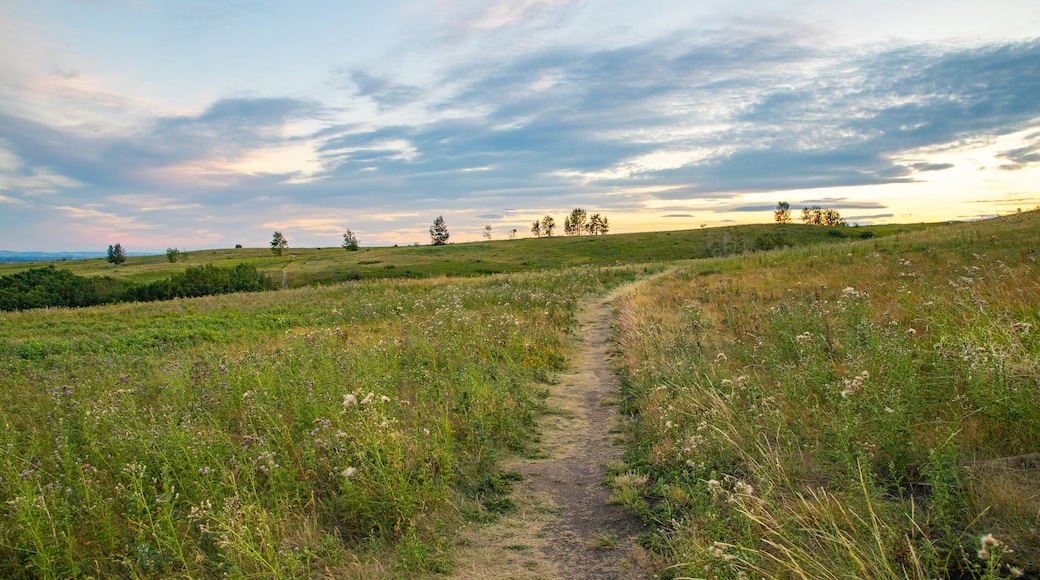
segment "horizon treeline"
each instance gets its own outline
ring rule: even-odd
[[[207,264],[188,268],[168,278],[148,283],[135,283],[104,276],[81,277],[68,270],[56,268],[52,265],[0,277],[0,311],[12,311],[52,307],[82,307],[127,302],[145,302],[240,292],[251,292],[277,289],[277,283],[268,275],[258,272],[255,266],[243,263],[229,269]]]

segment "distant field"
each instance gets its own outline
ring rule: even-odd
[[[748,251],[859,239],[863,236],[882,237],[945,225],[941,224],[886,225],[854,228],[829,228],[820,226],[761,224],[682,231],[532,239],[500,240],[440,246],[414,246],[363,248],[356,252],[348,252],[339,247],[323,248],[291,248],[279,257],[266,248],[200,250],[186,253],[186,260],[170,264],[164,256],[128,257],[124,265],[117,267],[99,259],[35,263],[0,264],[0,276],[50,264],[83,276],[101,275],[141,282],[150,282],[167,277],[188,267],[209,263],[224,267],[246,262],[292,287],[341,282],[348,279],[423,278],[442,276],[473,276],[585,265],[597,266],[671,261],[729,255]]]

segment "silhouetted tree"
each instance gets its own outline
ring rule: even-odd
[[[270,245],[273,253],[279,256],[281,256],[284,250],[289,248],[288,241],[281,232],[275,230]]]
[[[609,223],[607,217],[597,213],[591,216],[585,228],[590,235],[599,235],[606,234],[609,230]]]
[[[791,217],[790,204],[785,201],[777,202],[777,206],[774,212],[774,221],[779,224],[786,224],[791,222]]]
[[[448,229],[442,216],[435,219],[429,230],[431,240],[433,245],[442,245],[446,244],[450,236]]]
[[[488,241],[490,241],[492,237],[492,226],[489,224],[484,226],[483,237]]]
[[[587,219],[587,214],[585,210],[580,208],[575,208],[565,219],[564,229],[566,235],[571,236],[581,235],[585,230]]]
[[[542,218],[541,222],[541,226],[542,234],[548,237],[552,237],[554,233],[556,225],[553,217],[548,214]]]

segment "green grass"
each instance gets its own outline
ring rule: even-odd
[[[990,578],[1040,574],[1040,263],[1040,211],[982,222],[954,225],[887,238],[688,263],[618,302],[618,340],[633,442],[626,457],[629,478],[648,477],[646,501],[628,487],[617,486],[617,501],[635,508],[656,529],[643,543],[656,554],[664,576],[816,578]],[[1000,541],[981,553],[987,533]]]
[[[581,268],[503,277],[356,284],[154,303],[4,313],[0,365],[0,576],[7,578],[68,577],[306,577],[319,574],[365,577],[374,571],[358,563],[375,556],[401,575],[451,570],[450,539],[465,510],[509,511],[498,494],[516,476],[495,471],[500,454],[526,450],[544,395],[544,382],[564,365],[565,340],[578,299],[636,277],[634,268]]]
[[[488,521],[513,509],[507,491],[517,475],[498,471],[502,454],[536,455],[534,425],[553,375],[565,366],[578,301],[674,263],[678,268],[618,303],[617,328],[625,388],[619,407],[631,419],[627,460],[610,465],[611,502],[639,511],[656,529],[644,539],[665,576],[859,577],[1007,576],[1014,565],[1033,575],[1040,571],[1038,464],[1040,445],[1037,240],[1040,215],[1035,212],[981,223],[835,229],[768,225],[643,234],[485,242],[438,247],[293,249],[279,258],[266,249],[192,251],[185,262],[133,257],[117,269],[100,259],[60,263],[81,275],[109,275],[146,283],[196,265],[250,263],[296,289],[142,304],[0,313],[0,577],[257,577],[415,575],[450,571],[452,535],[465,519]],[[978,557],[985,533],[1000,539]],[[40,265],[0,265],[0,275]]]
[[[377,247],[348,252],[340,248],[291,248],[279,257],[267,249],[217,249],[186,252],[181,262],[169,263],[164,256],[128,257],[124,265],[114,267],[102,258],[49,263],[82,276],[100,275],[146,283],[165,278],[188,267],[211,263],[224,268],[246,262],[280,282],[284,278],[288,287],[335,283],[353,279],[384,279],[477,276],[579,266],[606,266],[691,259],[733,254],[779,246],[801,246],[854,239],[867,234],[879,237],[934,227],[938,224],[883,225],[858,228],[827,228],[818,226],[762,224],[682,231],[532,239],[502,240],[433,246]],[[0,276],[16,273],[44,263],[0,264]]]

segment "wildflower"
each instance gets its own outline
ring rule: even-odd
[[[717,480],[713,479],[708,481],[709,488],[714,489],[721,489],[721,482]]]
[[[372,402],[374,398],[374,393],[370,392],[366,397],[359,403],[362,405],[366,405]]]
[[[812,337],[810,332],[807,331],[802,334],[795,337],[798,343],[802,344],[806,344]]]
[[[357,402],[356,396],[353,394],[344,394],[343,407],[349,407],[355,405]]]
[[[739,480],[734,487],[734,490],[736,493],[750,496],[754,494],[754,488],[749,484],[745,483]]]
[[[349,466],[343,470],[341,474],[344,478],[349,480],[354,476],[356,472],[356,468]]]
[[[992,532],[981,537],[980,541],[983,548],[984,549],[992,548],[1000,546],[1001,542],[992,535]]]
[[[673,428],[674,425],[673,425],[672,421],[668,420],[670,421],[666,421],[665,426],[666,429],[670,429]]]
[[[380,398],[380,401],[383,403],[389,403],[391,400],[388,396],[384,395],[383,394]]]

